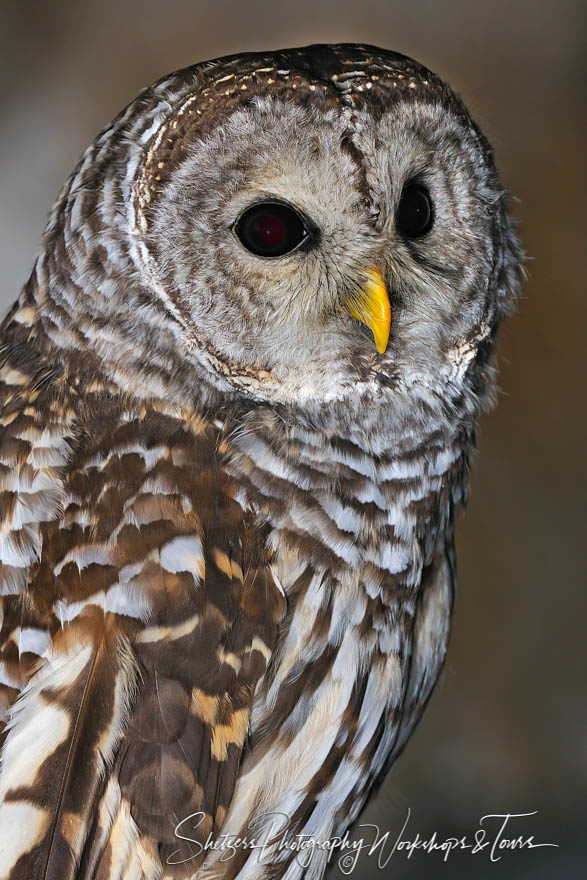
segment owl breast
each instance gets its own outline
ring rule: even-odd
[[[360,811],[372,785],[411,730],[435,682],[444,657],[452,602],[452,575],[446,552],[448,521],[441,515],[448,498],[447,490],[463,454],[458,444],[435,451],[431,442],[425,456],[412,449],[399,456],[375,457],[347,442],[333,441],[325,455],[324,437],[296,435],[285,444],[268,435],[265,424],[262,437],[248,431],[240,434],[230,467],[239,484],[239,502],[271,522],[268,538],[274,578],[287,598],[288,609],[277,648],[256,691],[251,720],[250,742],[224,828],[231,833],[244,834],[252,820],[257,833],[269,834],[278,827],[293,837],[300,832],[323,840],[342,832]],[[320,877],[326,855],[315,853],[315,865],[293,876]],[[245,861],[250,872],[258,860],[254,850]],[[276,861],[289,858],[286,850],[275,855]],[[245,872],[240,877],[265,875]]]

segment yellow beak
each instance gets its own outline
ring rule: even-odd
[[[365,282],[346,302],[346,308],[352,317],[371,329],[377,350],[380,354],[385,352],[389,338],[391,322],[391,310],[387,288],[380,271],[376,269],[364,270]]]

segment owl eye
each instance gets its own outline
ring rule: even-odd
[[[237,236],[245,248],[257,256],[268,257],[282,256],[292,251],[310,235],[303,220],[296,210],[285,204],[273,201],[264,201],[256,204],[244,211],[237,221],[234,228]]]
[[[418,238],[426,234],[431,228],[433,224],[433,211],[431,199],[426,189],[418,184],[409,184],[404,188],[397,212],[396,220],[399,231],[408,238]]]

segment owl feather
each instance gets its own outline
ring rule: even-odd
[[[330,856],[323,846],[302,861],[280,836],[302,834],[321,841],[345,832],[405,745],[433,690],[445,657],[455,589],[454,514],[467,500],[469,463],[479,412],[493,403],[495,331],[517,293],[521,254],[490,146],[457,96],[434,74],[411,59],[367,45],[310,47],[218,59],[171,74],[140,94],[88,147],[54,206],[31,277],[2,324],[0,351],[0,877],[9,880],[270,880],[321,880]],[[208,845],[224,834],[243,838],[252,833],[266,843],[262,850],[241,845],[227,853]]]

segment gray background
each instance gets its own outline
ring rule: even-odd
[[[3,310],[15,298],[31,266],[44,219],[62,183],[89,140],[140,88],[172,69],[221,54],[323,41],[366,41],[411,54],[445,77],[462,95],[495,145],[504,180],[518,200],[513,207],[530,261],[519,314],[503,328],[501,348],[501,398],[498,410],[482,420],[469,509],[459,526],[459,592],[447,666],[426,715],[403,756],[362,818],[397,836],[409,806],[412,813],[407,835],[471,836],[485,812],[539,812],[513,827],[517,833],[535,833],[537,841],[558,842],[561,848],[508,853],[495,865],[484,855],[453,855],[445,866],[438,855],[394,855],[383,873],[363,853],[352,876],[410,878],[440,877],[567,878],[586,876],[585,818],[586,736],[585,669],[585,351],[584,168],[586,139],[582,113],[584,69],[579,55],[585,40],[584,4],[573,0],[466,2],[360,2],[353,0],[330,2],[149,2],[2,2],[0,9],[0,60],[2,81],[0,205],[1,293]]]

